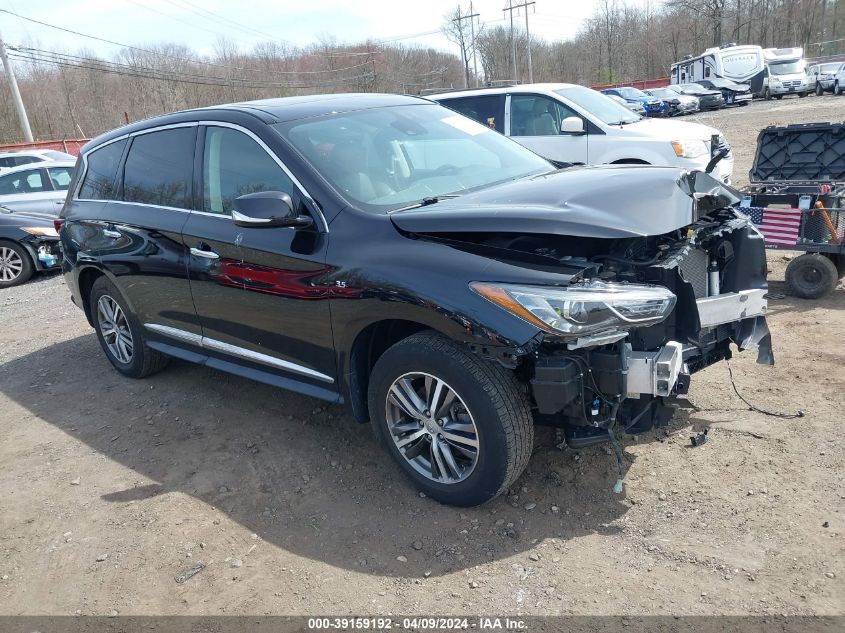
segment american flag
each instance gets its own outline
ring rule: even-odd
[[[749,207],[742,210],[750,215],[751,220],[763,234],[766,244],[778,246],[794,246],[798,241],[802,210],[798,209],[790,209]]]

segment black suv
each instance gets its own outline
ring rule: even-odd
[[[706,174],[650,165],[558,168],[492,130],[427,100],[403,96],[346,94],[268,100],[180,112],[140,122],[103,135],[85,146],[60,221],[65,275],[75,303],[83,309],[112,365],[126,376],[140,378],[162,369],[172,356],[349,406],[358,422],[371,421],[377,438],[421,490],[446,504],[479,504],[505,491],[523,471],[531,455],[534,423],[558,425],[573,448],[615,439],[614,432],[638,433],[669,421],[674,399],[687,390],[690,374],[731,355],[730,343],[760,350],[760,360],[772,362],[765,317],[766,265],[762,236],[733,207],[739,196]]]

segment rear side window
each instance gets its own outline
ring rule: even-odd
[[[293,195],[294,189],[292,181],[277,163],[254,139],[239,131],[228,128],[209,126],[206,131],[203,161],[204,210],[213,213],[231,213],[235,198],[246,194],[263,191],[279,191]]]
[[[125,201],[187,209],[191,208],[193,163],[196,127],[183,127],[142,134],[134,137],[125,163],[123,197]]]
[[[504,95],[478,95],[478,96],[441,100],[440,103],[486,126],[504,134]]]
[[[35,169],[7,175],[0,178],[0,195],[10,195],[42,192],[47,188],[43,180],[41,170]]]
[[[116,190],[114,184],[117,171],[127,140],[123,139],[109,144],[88,154],[87,159],[87,169],[79,193],[79,199],[105,200],[115,199]]]

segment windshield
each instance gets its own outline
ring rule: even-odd
[[[824,64],[819,67],[819,73],[826,73],[831,74],[836,72],[841,64],[840,61],[836,63]]]
[[[421,104],[378,108],[329,115],[277,124],[272,126],[299,151],[311,165],[341,193],[367,211],[384,212],[418,203],[426,199],[455,194],[531,175],[549,172],[554,168],[550,163],[495,131],[439,105]]]
[[[628,87],[626,88],[622,88],[618,89],[621,94],[626,98],[632,99],[633,98],[638,98],[646,96],[643,92],[634,88]]]
[[[683,84],[683,88],[686,89],[701,91],[707,91],[710,90],[706,88],[700,84],[694,83]]]
[[[674,92],[667,89],[653,89],[648,91],[648,94],[661,99],[675,99],[678,95]]]
[[[783,75],[800,73],[804,72],[804,60],[796,60],[798,61],[771,63],[769,63],[769,70],[772,75]]]
[[[555,92],[585,111],[589,113],[608,125],[617,125],[639,121],[643,118],[604,94],[582,86],[573,86],[568,88],[557,90]]]

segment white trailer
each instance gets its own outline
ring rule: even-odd
[[[737,45],[733,43],[708,49],[702,54],[696,57],[690,55],[672,65],[670,79],[671,84],[694,83],[703,79],[722,78],[750,86],[752,93],[759,95],[763,94],[766,66],[762,47],[754,45]]]

